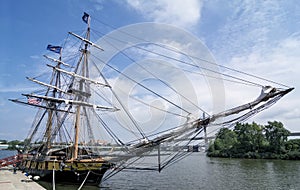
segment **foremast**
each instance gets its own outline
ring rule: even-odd
[[[53,125],[52,120],[53,122],[53,117],[54,111],[56,108],[56,104],[51,102],[49,103],[50,105],[48,106],[54,109],[48,109],[48,118],[46,126],[46,139],[47,137],[46,144],[46,150],[49,150],[51,147],[51,137]],[[53,89],[52,93],[52,97],[54,97],[55,98],[57,93],[59,93],[60,96],[60,92],[56,90],[59,89],[61,85],[60,80],[60,72],[58,71],[53,73],[57,76],[54,76],[55,81],[54,86],[57,87]],[[62,49],[60,49],[59,54],[59,59],[57,60],[61,61],[62,57]],[[56,68],[60,68],[61,62],[57,62]],[[47,95],[47,94],[49,91],[45,94]]]

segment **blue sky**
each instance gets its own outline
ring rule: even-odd
[[[300,131],[299,125],[300,121],[300,104],[298,88],[300,84],[299,80],[300,68],[300,5],[296,0],[278,1],[222,1],[214,0],[210,1],[192,0],[185,1],[175,0],[158,0],[148,1],[130,0],[126,1],[90,0],[83,1],[75,0],[62,1],[58,0],[46,1],[30,0],[26,1],[16,0],[1,0],[0,5],[1,41],[0,48],[0,139],[22,139],[26,137],[35,113],[34,109],[16,105],[8,101],[9,98],[18,98],[21,93],[30,91],[36,86],[27,81],[24,77],[36,75],[42,63],[42,56],[45,52],[48,44],[61,44],[69,31],[82,31],[86,26],[81,20],[83,12],[87,12],[93,17],[110,24],[115,27],[120,27],[135,23],[152,22],[171,24],[184,29],[201,39],[213,54],[218,63],[248,72],[295,87],[297,89],[274,106],[253,119],[262,123],[275,119],[281,121],[292,131]],[[239,92],[232,92],[234,97],[243,100]],[[109,31],[103,25],[103,31]]]

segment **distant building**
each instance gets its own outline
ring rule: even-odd
[[[8,148],[10,146],[7,144],[0,144],[0,150],[3,150]]]

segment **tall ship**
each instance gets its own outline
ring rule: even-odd
[[[242,78],[220,73],[217,74],[228,77],[225,81],[258,87],[260,92],[259,96],[253,100],[231,108],[214,113],[207,112],[189,98],[187,92],[182,92],[160,78],[167,77],[159,74],[163,69],[168,70],[169,77],[176,81],[177,72],[162,61],[158,62],[152,59],[157,57],[174,62],[177,70],[192,72],[196,69],[205,70],[204,74],[213,80],[217,80],[215,75],[217,71],[197,65],[182,57],[189,55],[158,43],[151,43],[147,40],[142,41],[142,46],[129,44],[132,48],[136,48],[135,52],[126,53],[126,48],[117,49],[119,44],[125,43],[126,38],[136,38],[127,31],[121,30],[119,38],[110,36],[94,43],[91,39],[92,33],[90,14],[84,13],[82,19],[88,28],[81,34],[70,31],[62,46],[48,45],[49,54],[44,56],[47,67],[40,76],[26,78],[37,85],[37,91],[22,94],[22,98],[11,99],[12,102],[36,108],[37,112],[28,135],[24,141],[26,145],[19,156],[21,160],[18,167],[32,176],[39,176],[40,180],[51,181],[58,181],[83,184],[88,183],[99,185],[102,181],[108,179],[123,170],[146,170],[161,171],[192,153],[185,151],[186,147],[193,145],[205,146],[213,135],[215,130],[221,127],[231,127],[238,122],[242,122],[272,105],[294,88],[261,78],[267,85],[252,82]],[[121,61],[121,56],[128,61],[138,64],[139,70],[128,70],[135,75],[143,76],[148,75],[151,80],[140,78],[135,78],[127,72],[123,71],[122,62],[117,66],[111,63]],[[149,60],[153,65],[148,64],[144,65],[133,57],[136,53],[141,51],[154,55]],[[114,48],[118,51],[119,58],[115,53],[110,60],[102,59],[102,55]],[[197,58],[193,55],[194,60],[203,61],[210,65],[219,66],[212,62]],[[111,76],[113,72],[121,76],[118,80]],[[139,114],[146,121],[136,119]],[[202,90],[200,85],[194,91]],[[98,33],[101,38],[105,34]],[[221,69],[231,69],[225,66]],[[158,92],[161,88],[165,92]],[[245,75],[248,73],[238,72]],[[211,73],[210,77],[207,72]]]

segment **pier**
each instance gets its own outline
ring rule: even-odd
[[[5,169],[0,169],[0,185],[1,189],[10,190],[45,190],[45,188],[44,188],[34,181],[33,181],[27,177],[21,171],[17,171],[14,175],[14,173],[12,169],[11,170],[7,168]]]

